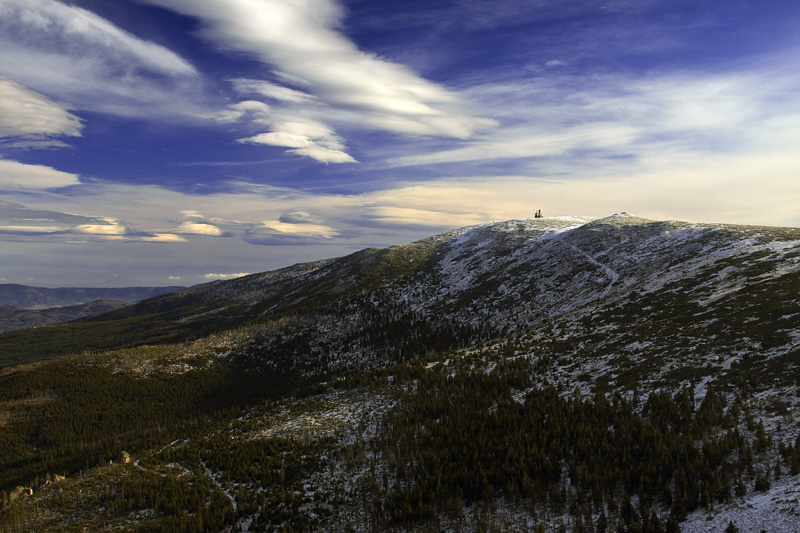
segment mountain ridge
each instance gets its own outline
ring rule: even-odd
[[[96,300],[87,303],[61,307],[34,309],[23,309],[12,306],[0,306],[0,333],[21,329],[61,323],[108,311],[129,305],[128,303],[117,300]]]
[[[651,221],[623,213],[600,219],[589,217],[566,217],[517,220],[460,228],[416,242],[382,249],[366,249],[344,257],[295,265],[274,271],[200,285],[151,299],[105,314],[97,315],[82,321],[105,322],[115,327],[120,346],[133,345],[130,323],[137,322],[137,329],[149,327],[162,332],[164,341],[186,340],[246,324],[261,317],[318,307],[336,299],[353,297],[366,291],[379,291],[380,297],[403,302],[409,311],[442,313],[475,325],[491,320],[496,328],[522,327],[561,315],[592,300],[623,298],[635,285],[645,283],[639,290],[653,288],[670,280],[673,284],[721,258],[755,252],[777,255],[780,250],[770,251],[768,242],[796,242],[799,229]],[[642,281],[649,273],[660,272],[663,266],[665,272]],[[714,277],[709,271],[705,284],[714,283]],[[65,349],[78,349],[64,338]],[[47,332],[57,337],[58,329]],[[0,366],[4,354],[0,348]],[[794,268],[793,263],[780,268]]]
[[[0,306],[11,306],[23,309],[34,309],[51,308],[85,304],[99,300],[115,300],[128,303],[132,303],[185,288],[181,286],[155,287],[96,288],[72,287],[49,288],[15,284],[0,284]]]
[[[622,213],[604,218],[572,217],[506,221],[458,229],[415,242],[189,288],[74,323],[0,335],[0,367],[7,368],[0,394],[0,421],[25,437],[6,443],[0,432],[0,484],[19,483],[46,472],[63,472],[69,479],[12,508],[23,514],[35,504],[52,511],[55,527],[125,527],[234,530],[315,529],[375,531],[515,529],[580,531],[598,527],[663,531],[723,530],[730,522],[751,530],[767,512],[781,513],[783,527],[800,528],[800,517],[784,501],[800,480],[800,229],[647,220]],[[83,493],[95,494],[105,511],[84,503],[60,508]],[[105,465],[124,445],[138,463]],[[197,503],[171,501],[175,494],[193,495]]]

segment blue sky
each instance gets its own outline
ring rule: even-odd
[[[606,216],[623,210],[648,218],[800,227],[800,3],[786,0],[608,0],[405,1],[357,0],[0,0],[0,282],[52,286],[188,285],[340,255],[368,247],[403,243],[459,226],[544,214]]]

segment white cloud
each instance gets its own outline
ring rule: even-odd
[[[339,150],[334,150],[315,144],[309,146],[286,151],[288,152],[303,156],[309,157],[323,163],[352,163],[357,162],[351,155]]]
[[[0,77],[0,137],[39,136],[80,136],[82,127],[81,120],[69,112],[63,107],[53,102],[42,95],[28,89],[10,80]]]
[[[455,93],[437,84],[424,79],[407,67],[359,50],[339,29],[345,12],[336,0],[221,0],[214,2],[197,2],[193,0],[144,0],[150,3],[198,18],[204,25],[201,34],[221,47],[246,52],[274,68],[273,72],[285,85],[254,79],[231,79],[239,93],[267,98],[287,116],[299,117],[298,106],[304,106],[304,112],[360,128],[378,129],[407,134],[468,138],[479,130],[496,125],[496,121],[475,117],[463,111],[463,104]],[[305,147],[295,146],[290,152],[328,163],[354,162],[341,146],[330,146],[312,135],[306,135],[316,144]],[[274,123],[271,134],[291,133]],[[272,137],[259,137],[272,145],[278,141]],[[256,136],[247,138],[245,142],[259,142]]]
[[[766,156],[758,158],[745,157],[712,158],[703,164],[669,166],[662,161],[643,171],[622,175],[600,171],[582,178],[546,179],[529,176],[484,176],[469,178],[462,177],[415,184],[349,198],[348,207],[359,214],[362,228],[378,223],[400,233],[404,224],[432,228],[445,228],[518,218],[531,218],[538,208],[547,216],[564,215],[606,216],[621,211],[628,211],[647,218],[780,226],[799,226],[800,222],[796,208],[800,203],[800,183],[796,180],[800,167],[798,158]]]
[[[191,234],[211,236],[219,236],[223,234],[223,231],[219,228],[211,224],[186,221],[181,224],[175,231],[180,234]]]
[[[344,144],[331,128],[320,122],[307,118],[296,116],[283,116],[276,119],[274,126],[281,133],[292,135],[306,136],[332,149],[343,148]]]
[[[229,273],[225,274],[221,273],[209,273],[202,276],[207,280],[225,280],[238,278],[250,275],[249,273]]]
[[[0,189],[13,190],[32,190],[62,188],[80,183],[78,175],[59,171],[47,166],[26,164],[9,160],[0,159]]]
[[[341,138],[327,126],[317,121],[300,117],[291,117],[283,116],[272,120],[273,131],[237,140],[241,143],[259,144],[292,148],[286,152],[312,158],[323,163],[355,163],[355,159],[344,151],[345,146]]]
[[[133,240],[139,240],[143,242],[166,243],[184,243],[189,241],[183,237],[178,235],[165,233],[158,233],[153,235],[147,236],[142,236]]]
[[[248,79],[242,78],[230,79],[239,94],[257,94],[264,97],[280,101],[301,104],[311,103],[315,101],[315,97],[307,93],[261,80]]]
[[[136,186],[94,182],[83,185],[83,195],[17,194],[16,204],[0,201],[0,229],[6,278],[17,280],[52,276],[52,264],[59,264],[58,283],[100,283],[86,274],[87,260],[114,273],[120,264],[129,265],[128,272],[157,284],[179,270],[184,280],[199,279],[207,272],[262,272],[296,263],[344,255],[363,248],[409,242],[455,227],[516,218],[530,218],[540,208],[546,216],[565,215],[605,216],[623,210],[648,218],[800,227],[796,206],[800,204],[800,161],[779,144],[757,157],[750,154],[679,160],[670,153],[647,161],[635,171],[617,172],[607,168],[588,168],[581,177],[566,173],[557,179],[538,176],[483,174],[401,184],[362,194],[314,194],[286,188],[240,183],[225,194],[194,195],[151,186]],[[210,240],[190,234],[176,235],[174,214],[179,211],[183,221],[216,226],[230,237]],[[47,268],[30,264],[33,252]],[[156,253],[151,246],[167,246],[168,253]],[[260,246],[270,246],[268,254]]]
[[[117,220],[104,217],[104,224],[85,224],[74,227],[73,230],[79,233],[83,233],[95,235],[116,236],[122,236],[128,233],[128,229]]]
[[[578,180],[583,172],[604,168],[609,172],[637,173],[649,167],[649,162],[669,153],[674,163],[703,160],[718,154],[737,156],[748,153],[756,157],[781,145],[788,155],[800,132],[800,98],[797,60],[787,61],[763,58],[763,63],[728,72],[659,73],[637,78],[622,74],[587,77],[568,73],[532,79],[520,78],[518,73],[508,73],[505,81],[485,81],[464,92],[492,114],[503,126],[461,143],[419,143],[416,150],[405,147],[402,154],[386,158],[385,167],[470,163],[478,169],[501,163],[509,173],[535,173],[540,176],[573,176]]]
[[[339,236],[341,232],[334,227],[323,223],[323,218],[303,211],[295,211],[283,214],[276,220],[266,220],[252,226],[246,231],[244,238],[246,242],[253,244],[275,245],[280,244],[310,244],[316,242],[329,241]]]
[[[344,151],[346,147],[342,139],[330,127],[319,121],[302,116],[289,114],[286,110],[276,110],[262,102],[247,100],[230,105],[225,111],[215,114],[216,120],[226,122],[247,119],[255,125],[270,127],[273,131],[261,133],[249,137],[237,139],[238,143],[292,148],[286,152],[308,157],[323,163],[353,163],[358,161]]]
[[[320,217],[304,211],[294,211],[292,212],[282,214],[279,219],[280,222],[291,224],[322,224],[324,220]]]
[[[239,140],[242,142],[257,144],[262,144],[295,148],[307,147],[315,144],[308,136],[285,132],[269,132],[267,133],[262,133],[252,137]]]
[[[394,205],[380,205],[365,208],[363,216],[373,222],[389,225],[415,225],[431,227],[453,227],[454,223],[459,226],[478,224],[486,222],[486,215],[485,211],[477,213],[465,213],[459,208],[454,211],[454,206],[450,204],[436,210],[424,209]],[[385,191],[387,203],[391,204],[392,191]],[[425,194],[436,194],[438,187],[434,186]],[[447,191],[451,194],[455,191]]]
[[[336,230],[329,226],[318,224],[305,223],[299,224],[276,220],[274,221],[264,221],[261,226],[254,227],[253,232],[260,232],[264,233],[306,237],[318,237],[328,239],[332,238],[338,234]]]
[[[98,60],[112,62],[118,66],[120,62],[131,62],[150,71],[170,75],[183,75],[196,73],[194,67],[182,58],[163,47],[152,42],[142,40],[121,29],[90,11],[53,0],[3,0],[0,4],[0,20],[9,37],[13,36],[21,46],[33,42],[40,46],[45,43],[53,52],[88,51]]]
[[[270,125],[272,121],[272,110],[270,106],[262,102],[252,100],[248,100],[229,105],[227,109],[208,116],[222,122],[234,122],[242,119],[246,117],[254,123],[264,125]]]
[[[638,132],[634,127],[623,124],[596,122],[571,126],[567,125],[559,130],[541,129],[534,125],[527,125],[505,128],[488,138],[469,142],[466,146],[454,149],[401,157],[387,160],[385,165],[394,167],[463,162],[529,158],[567,154],[575,150],[617,149],[625,147],[635,139]]]
[[[172,115],[199,111],[189,96],[198,94],[197,71],[189,62],[161,45],[138,38],[90,11],[54,0],[1,0],[0,5],[0,48],[14,52],[0,54],[0,74],[42,93],[66,102],[78,109],[87,109],[131,116],[140,116],[145,105],[149,115]]]
[[[47,209],[32,209],[16,203],[0,201],[0,233],[15,236],[36,235],[47,236],[46,242],[51,245],[57,242],[150,242],[167,243],[188,242],[184,237],[170,233],[158,232],[145,232],[133,230],[130,226],[113,217],[76,214]],[[95,204],[91,210],[96,210],[99,206]]]
[[[129,242],[183,243],[187,241],[184,237],[170,233],[157,233],[135,232],[118,220],[110,217],[97,217],[99,223],[78,225],[69,229],[67,233],[72,233],[90,235],[97,238]]]
[[[49,234],[66,231],[70,228],[60,226],[24,225],[0,225],[0,233],[27,234]]]

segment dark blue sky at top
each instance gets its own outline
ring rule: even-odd
[[[455,88],[496,71],[500,74],[526,80],[549,75],[533,68],[549,61],[562,61],[564,69],[587,75],[626,71],[638,77],[654,69],[713,70],[724,64],[741,62],[783,42],[797,39],[796,18],[782,16],[788,4],[780,1],[750,2],[689,2],[647,2],[615,9],[612,2],[565,2],[540,10],[535,2],[429,2],[425,1],[371,2],[357,0],[345,3],[349,10],[343,30],[360,48],[410,66],[429,79]],[[76,113],[87,122],[83,138],[71,140],[72,149],[40,153],[13,153],[19,160],[45,163],[63,170],[103,179],[162,184],[172,188],[196,190],[199,183],[213,191],[218,184],[233,176],[281,186],[291,179],[295,187],[326,190],[327,175],[333,175],[331,187],[336,190],[353,175],[348,193],[359,189],[358,171],[335,169],[281,156],[283,149],[235,144],[234,137],[243,131],[234,124],[223,130],[198,123],[178,124],[153,123],[149,117],[119,118],[85,111]],[[166,46],[197,66],[206,75],[204,87],[211,97],[228,98],[225,79],[233,77],[270,77],[269,67],[244,53],[219,51],[197,36],[198,21],[160,8],[127,1],[82,0],[73,4],[89,9],[139,37]],[[371,143],[392,143],[396,134],[371,132],[349,138],[350,144],[367,152]]]
[[[506,1],[246,0],[235,4],[265,28],[236,33],[235,5],[223,0],[0,0],[0,90],[8,99],[0,104],[0,244],[7,252],[8,273],[0,261],[0,280],[24,282],[26,257],[38,266],[31,276],[51,285],[64,284],[45,269],[50,257],[69,255],[77,284],[82,260],[118,254],[138,263],[136,282],[196,281],[229,261],[232,274],[405,241],[459,225],[526,216],[538,207],[552,215],[605,215],[624,209],[644,216],[712,221],[800,225],[790,205],[800,200],[796,177],[800,161],[791,148],[800,131],[800,4],[783,0],[574,0]],[[297,10],[284,36],[264,40],[287,5]],[[204,254],[209,254],[209,265],[183,265]],[[338,55],[326,55],[325,46],[340,47]],[[50,216],[24,217],[25,209]]]
[[[540,9],[535,2],[429,2],[425,1],[379,2],[357,0],[345,3],[348,13],[342,31],[362,49],[411,67],[428,79],[456,89],[495,73],[499,76],[531,81],[552,74],[540,67],[548,61],[558,61],[557,70],[589,75],[627,71],[634,77],[668,69],[714,71],[729,64],[746,62],[767,50],[798,39],[794,16],[783,16],[788,3],[779,1],[752,2],[748,1],[716,2],[648,2],[636,3],[564,2]],[[119,117],[79,110],[76,114],[86,122],[83,138],[70,140],[71,149],[44,152],[8,151],[16,160],[47,165],[97,179],[163,186],[202,193],[224,189],[228,180],[239,179],[324,192],[357,192],[381,187],[381,171],[370,170],[368,179],[361,168],[338,168],[283,155],[283,148],[236,144],[235,137],[248,135],[247,128],[234,124],[218,127],[196,121],[182,124],[155,122],[149,117]],[[161,8],[128,1],[83,0],[71,3],[90,10],[137,36],[158,43],[178,53],[204,73],[204,92],[222,102],[233,97],[225,80],[234,77],[272,78],[269,67],[246,53],[219,50],[196,35],[200,25],[195,19]],[[373,146],[398,142],[398,134],[386,132],[355,132],[348,136],[348,143],[359,161]],[[425,180],[429,173],[416,170],[410,174]],[[385,179],[395,178],[397,170]]]

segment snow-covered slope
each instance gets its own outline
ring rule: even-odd
[[[459,229],[417,242],[384,249],[370,249],[348,256],[200,286],[138,304],[104,318],[169,315],[171,322],[199,337],[211,332],[226,332],[224,352],[271,371],[282,368],[308,376],[353,372],[469,345],[491,338],[508,336],[523,351],[532,345],[551,343],[554,330],[573,347],[570,354],[636,359],[660,357],[665,361],[655,376],[661,378],[670,364],[676,376],[682,363],[669,362],[680,352],[687,365],[708,359],[734,370],[747,352],[772,357],[797,350],[800,339],[794,324],[800,313],[800,229],[652,221],[622,213],[605,218],[561,217],[506,221]]]

